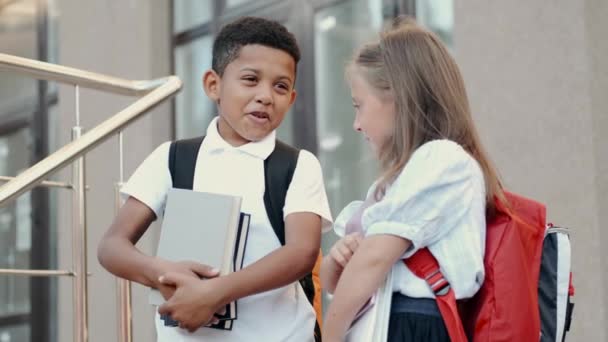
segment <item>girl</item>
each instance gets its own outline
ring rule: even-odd
[[[379,287],[392,268],[393,276],[393,293],[388,334],[388,341],[449,341],[449,337],[432,292],[424,280],[417,277],[401,262],[426,246],[437,260],[457,299],[470,298],[479,290],[484,278],[485,219],[486,210],[492,211],[493,198],[504,199],[498,178],[483,148],[473,123],[463,80],[455,62],[437,36],[406,18],[398,18],[390,28],[381,33],[379,41],[364,45],[346,70],[356,113],[354,129],[364,135],[378,158],[382,173],[369,190],[366,200],[352,203],[341,212],[333,229],[342,237],[324,259],[321,274],[324,285],[334,296],[327,313],[323,337],[325,342],[342,341],[357,312]]]

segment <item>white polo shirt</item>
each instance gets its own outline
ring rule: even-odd
[[[486,223],[485,216],[486,205],[484,176],[478,162],[456,143],[448,140],[435,140],[424,144],[415,151],[397,178],[388,188],[384,198],[364,209],[361,219],[361,226],[366,236],[382,234],[396,235],[411,241],[412,245],[404,254],[403,259],[408,258],[421,248],[427,247],[437,260],[444,275],[454,290],[456,299],[470,298],[478,291],[483,282],[485,274],[483,261],[485,249]],[[399,260],[393,267],[393,290],[410,297],[421,298],[434,298],[434,295],[425,281],[415,275]],[[347,223],[363,202],[356,200],[343,209],[336,219],[334,230],[340,236],[344,235]],[[369,188],[368,196],[373,196],[375,184]]]
[[[193,185],[194,190],[200,191],[242,196],[242,211],[251,214],[250,229],[244,259],[244,268],[282,246],[281,245],[267,217],[263,199],[265,189],[264,178],[264,161],[275,148],[275,131],[260,141],[234,147],[229,144],[218,134],[216,117],[208,127],[206,136],[200,149],[196,163]],[[159,341],[313,341],[315,314],[298,281],[285,287],[243,298],[238,300],[238,317],[231,331],[202,328],[193,333],[176,327],[165,327],[157,313],[155,322]],[[284,210],[284,216],[297,212],[312,212],[322,217],[323,231],[330,229],[332,219],[318,159],[308,151],[301,150],[291,184],[287,192]],[[143,202],[155,212],[157,217],[162,217],[168,190],[173,186],[168,166],[169,141],[160,146],[145,159],[121,190],[124,196],[131,196]]]

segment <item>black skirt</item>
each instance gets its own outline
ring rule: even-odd
[[[392,301],[388,335],[388,342],[449,342],[450,338],[436,302],[435,299],[419,298],[412,298],[404,296],[399,293],[394,293]]]

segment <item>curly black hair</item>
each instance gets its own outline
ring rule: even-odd
[[[256,17],[242,17],[233,22],[226,25],[222,28],[214,41],[212,53],[212,68],[218,75],[222,76],[228,64],[237,58],[242,47],[246,45],[257,44],[273,48],[287,52],[294,59],[296,66],[300,59],[300,51],[295,38],[285,27],[278,22]]]

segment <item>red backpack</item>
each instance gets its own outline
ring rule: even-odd
[[[545,221],[546,211],[544,205],[511,193],[505,193],[509,206],[508,208],[496,201],[496,215],[487,222],[486,248],[484,257],[485,279],[480,291],[472,298],[457,304],[452,290],[442,274],[437,262],[427,248],[423,249],[404,261],[409,269],[419,277],[426,280],[433,290],[452,342],[472,341],[476,342],[521,341],[562,341],[565,331],[569,329],[572,306],[568,298],[573,294],[570,272],[570,247],[566,234],[567,245],[560,244],[560,248],[567,252],[567,268],[557,270],[557,262],[548,262],[558,253],[555,245],[547,242],[543,243],[553,227],[548,227]],[[552,280],[549,285],[544,279]],[[564,271],[567,278],[564,285]]]

